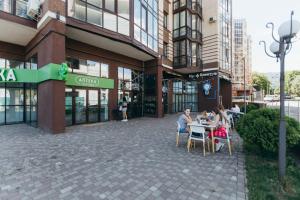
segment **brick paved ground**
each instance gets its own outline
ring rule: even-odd
[[[161,119],[145,118],[135,119],[128,122],[110,122],[91,125],[75,126],[68,128],[65,134],[55,135],[44,133],[38,129],[23,125],[4,126],[0,127],[0,200],[9,199],[15,200],[22,199],[111,199],[116,200],[168,199],[172,200],[181,199],[195,200],[208,199],[245,199],[245,183],[244,156],[242,155],[239,138],[235,135],[235,149],[232,157],[225,148],[221,153],[210,154],[203,158],[201,144],[197,145],[195,150],[190,153],[187,152],[185,138],[179,147],[175,147],[175,122],[178,115],[171,115]]]

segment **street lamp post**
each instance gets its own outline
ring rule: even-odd
[[[278,30],[278,34],[280,39],[278,41],[274,36],[274,24],[271,22],[267,23],[266,28],[272,28],[272,35],[274,42],[270,46],[270,50],[275,56],[269,54],[266,49],[266,42],[261,40],[259,44],[263,44],[264,46],[265,53],[272,58],[276,58],[280,60],[280,113],[279,136],[279,159],[278,163],[279,167],[279,175],[280,181],[283,181],[286,173],[286,130],[285,113],[284,96],[285,92],[284,87],[285,63],[285,56],[291,51],[292,45],[292,40],[300,29],[300,22],[296,21],[292,19],[294,14],[293,10],[291,13],[291,18],[289,21],[285,22],[280,26]]]

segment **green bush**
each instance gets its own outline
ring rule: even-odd
[[[247,105],[246,104],[246,109],[247,113],[253,111],[251,110],[255,110],[259,109],[259,105],[257,104],[251,103]],[[244,112],[244,106],[241,107],[241,112]]]
[[[243,139],[246,146],[253,145],[257,146],[261,151],[274,153],[278,151],[278,146],[279,124],[279,119],[280,114],[278,109],[263,108],[261,109],[253,110],[242,117],[239,121],[237,125],[237,130]],[[300,143],[300,127],[298,122],[292,118],[286,117],[287,142],[287,147],[290,148],[295,146]]]

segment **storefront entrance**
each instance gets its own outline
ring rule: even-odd
[[[37,126],[37,99],[38,101],[37,94],[37,84],[11,83],[0,83],[0,125],[4,125],[20,123],[26,122],[28,124],[32,126]]]
[[[66,125],[68,126],[77,124],[92,123],[99,122],[108,121],[108,89],[97,89],[75,88],[66,88],[65,97],[66,119]]]

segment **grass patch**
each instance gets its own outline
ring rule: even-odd
[[[276,156],[272,155],[268,155],[265,157],[260,156],[255,152],[251,151],[251,148],[245,147],[246,162],[247,180],[247,185],[249,192],[249,200],[300,200],[300,167],[296,163],[294,158],[289,154],[287,161],[287,174],[285,182],[283,185],[280,185],[278,179],[278,165]]]

